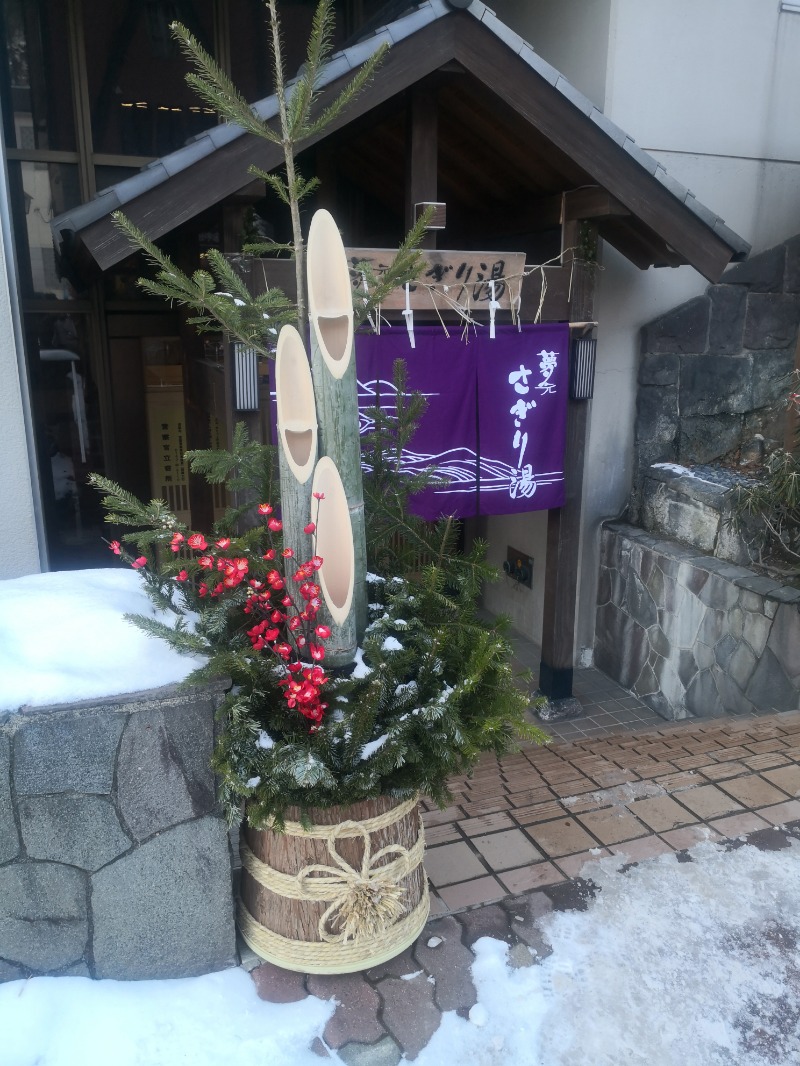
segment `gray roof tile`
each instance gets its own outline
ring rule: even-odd
[[[352,70],[357,68],[369,59],[383,42],[391,46],[393,42],[389,33],[382,30],[367,39],[357,43],[348,48],[346,54]]]
[[[724,223],[722,219],[717,218],[713,228],[717,235],[731,247],[736,249],[736,255],[733,257],[735,261],[740,261],[748,255],[751,248],[751,245]]]
[[[214,148],[221,148],[241,136],[243,132],[241,126],[224,123],[216,126],[207,131],[206,136],[212,141]],[[185,169],[184,165],[181,169]]]
[[[486,8],[481,17],[481,22],[489,29],[502,41],[518,55],[526,44],[523,38],[496,16],[494,12]]]
[[[600,110],[595,107],[590,114],[591,121],[596,125],[614,141],[621,146],[624,144],[628,135]]]
[[[206,137],[191,143],[183,148],[179,158],[175,158],[179,153],[172,153],[164,157],[158,162],[163,166],[169,176],[173,175],[186,168],[205,156],[213,152],[214,144],[210,137]]]
[[[704,205],[689,191],[684,202],[686,207],[709,226],[713,228],[717,221],[725,221]]]
[[[319,81],[319,85],[329,84],[337,79],[350,73],[352,68],[345,52],[341,52],[331,58],[321,73]]]
[[[656,159],[639,147],[632,138],[627,137],[623,145],[624,150],[652,175],[654,176],[659,165]]]
[[[559,72],[540,56],[534,50],[531,46],[525,43],[519,53],[522,59],[534,70],[548,82],[554,87],[561,76]]]
[[[669,174],[661,164],[658,164],[654,175],[659,182],[680,201],[684,202],[688,193],[688,189]]]
[[[592,101],[576,88],[562,75],[558,79],[555,86],[557,90],[587,116],[591,114],[595,107]]]
[[[123,205],[163,183],[169,176],[163,161],[157,161],[155,165],[150,166],[136,174],[126,181],[113,187],[120,204]]]
[[[396,43],[419,30],[435,19],[430,8],[426,5],[411,11],[391,24],[391,36]]]

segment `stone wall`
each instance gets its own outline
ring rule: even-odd
[[[621,523],[610,523],[602,530],[595,654],[595,665],[665,718],[716,717],[731,713],[764,713],[800,709],[800,589],[787,587],[747,569]]]
[[[759,436],[781,440],[782,424],[773,407],[785,393],[785,376],[791,370],[800,317],[800,235],[725,272],[720,284],[710,285],[704,295],[691,300],[643,327],[635,435],[635,485],[630,517],[637,521],[643,472],[653,463],[674,462],[689,466],[707,463],[745,451],[753,459],[752,448]]]
[[[206,690],[183,691],[174,687],[122,698],[0,714],[0,981],[41,973],[75,974],[101,978],[142,979],[198,975],[236,963],[230,853],[226,825],[216,809],[214,779],[209,766],[219,691]]]

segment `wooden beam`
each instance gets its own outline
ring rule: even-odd
[[[577,609],[577,587],[586,435],[588,418],[588,402],[568,400],[567,436],[564,466],[565,476],[565,506],[548,511],[546,570],[545,578],[541,660],[539,674],[539,690],[551,700],[571,698],[575,652],[575,625]]]
[[[679,266],[687,261],[672,249],[656,234],[641,224],[637,224],[630,218],[609,217],[597,220],[598,231],[602,237],[640,268],[645,269],[649,266]]]
[[[606,190],[598,186],[567,191],[563,193],[563,222],[593,220],[613,216],[630,216],[630,211]]]
[[[436,93],[422,85],[416,85],[409,94],[407,141],[407,155],[405,222],[406,230],[410,229],[415,221],[415,204],[423,202],[436,202],[438,193],[438,113]],[[422,248],[436,248],[436,232],[428,231],[419,243]]]
[[[542,321],[547,322],[570,321],[579,281],[581,291],[585,290],[586,284],[580,277],[580,265],[550,266],[533,271],[523,279],[520,319],[524,322]],[[293,263],[289,260],[267,259],[257,260],[251,257],[234,256],[234,261],[244,277],[282,289],[289,299],[294,299],[295,276]],[[442,317],[449,322],[458,320],[455,312],[440,308]],[[432,305],[428,300],[427,317],[434,321],[440,321]],[[391,319],[402,320],[399,313],[387,309],[384,304],[382,310]],[[426,318],[426,308],[418,312],[421,321]],[[473,310],[480,315],[480,309],[473,306]],[[542,299],[543,277],[544,281],[544,298]],[[579,317],[587,317],[582,311]]]

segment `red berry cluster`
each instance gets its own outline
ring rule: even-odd
[[[327,707],[321,698],[321,688],[329,680],[320,664],[326,653],[322,642],[330,637],[331,631],[327,625],[316,623],[316,616],[322,605],[320,586],[313,580],[324,560],[315,554],[311,559],[296,566],[287,587],[288,576],[276,568],[269,570],[263,579],[248,577],[247,603],[242,610],[256,622],[246,633],[254,650],[273,654],[285,662],[288,676],[279,682],[288,705],[318,725]],[[231,546],[230,537],[219,538],[211,547],[202,533],[194,533],[188,536],[176,531],[169,545],[175,553],[186,547],[201,554],[195,559],[197,570],[208,577],[196,584],[199,597],[218,597],[242,584],[250,572],[250,563],[247,557],[229,557],[223,553]],[[265,524],[270,534],[280,532],[283,526],[279,519],[271,516]],[[266,562],[276,562],[277,551],[273,546],[260,557]],[[190,572],[183,568],[174,579],[181,584],[190,580]],[[260,504],[257,511],[266,518],[274,511],[270,504]],[[282,559],[294,559],[294,550],[288,547],[279,552]],[[131,564],[139,570],[148,563],[142,556]],[[108,546],[119,556],[122,547],[115,541]],[[313,534],[317,528],[313,522],[304,527],[306,533]]]

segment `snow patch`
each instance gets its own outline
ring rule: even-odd
[[[147,635],[125,619],[124,614],[141,614],[173,625],[176,615],[156,611],[137,572],[119,568],[43,573],[0,582],[0,676],[3,680],[0,696],[0,711],[76,702],[106,696],[115,696],[178,683],[205,662],[203,657],[181,655],[160,639]]]
[[[603,858],[592,866],[592,879],[601,889],[586,911],[553,912],[537,920],[554,953],[538,965],[513,969],[508,964],[508,945],[486,937],[473,944],[476,959],[471,970],[485,1024],[479,1027],[449,1011],[436,1033],[415,1061],[416,1066],[440,1066],[442,1062],[465,1061],[482,1066],[689,1066],[779,1066],[800,1061],[800,1017],[787,1004],[796,1002],[796,939],[800,938],[800,845],[793,841],[789,849],[766,853],[747,845],[734,851],[706,842],[691,850],[691,862],[678,863],[674,855],[658,856],[620,874],[618,857]]]
[[[179,1066],[220,1066],[234,1063],[239,1066],[319,1066],[320,1058],[308,1048],[335,1010],[333,1003],[309,996],[296,1003],[278,1005],[259,1000],[251,976],[240,968],[198,977],[167,981],[133,981],[93,980],[81,977],[39,977],[0,985],[0,1025],[3,1066]]]
[[[350,677],[357,679],[361,679],[372,673],[372,669],[364,661],[363,654],[363,649],[359,647],[356,652],[354,660],[355,665]]]
[[[266,750],[273,748],[275,743],[273,739],[266,731],[262,730],[260,732],[256,742],[256,747]]]
[[[385,744],[388,739],[388,734],[384,734],[379,738],[364,745],[361,751],[360,760],[364,761],[368,759]]]
[[[394,637],[390,635],[386,637],[382,645],[382,651],[403,651],[403,645]]]

